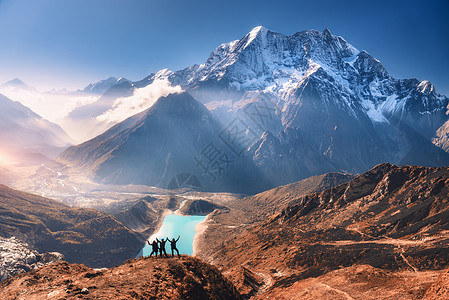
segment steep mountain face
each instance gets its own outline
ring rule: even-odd
[[[155,186],[167,187],[171,179],[180,173],[187,172],[200,178],[205,171],[199,167],[199,159],[205,148],[217,139],[223,128],[219,123],[205,107],[186,93],[182,93],[160,98],[151,108],[120,123],[96,138],[77,146],[69,148],[61,154],[60,159],[93,170],[96,179],[106,183],[131,184],[143,184]],[[217,163],[224,164],[215,166],[209,173],[216,180],[219,176],[220,181],[203,180],[202,188],[209,189],[248,192],[256,190],[267,184],[258,175],[251,161],[247,161],[245,157],[237,158],[234,164],[222,153],[215,152],[210,155],[218,158]],[[221,172],[221,168],[229,168],[229,171],[221,177],[220,174],[211,172]]]
[[[111,216],[96,210],[73,208],[56,201],[11,189],[0,185],[0,233],[2,237],[8,238],[13,236],[22,241],[26,242],[40,252],[56,251],[62,253],[69,262],[83,263],[93,267],[108,267],[122,263],[130,257],[135,257],[142,247],[144,239],[135,233]]]
[[[0,284],[2,299],[40,299],[44,298],[59,299],[91,298],[96,299],[196,299],[234,300],[242,299],[232,284],[214,267],[195,258],[183,256],[179,259],[166,259],[144,258],[130,260],[124,264],[110,269],[92,269],[83,265],[61,262],[49,265],[28,273],[19,275]]]
[[[255,224],[237,236],[233,236],[212,248],[203,256],[222,267],[227,275],[240,277],[242,266],[254,274],[258,274],[269,283],[265,290],[289,288],[298,281],[322,275],[331,271],[356,265],[368,265],[372,267],[396,272],[409,270],[415,272],[430,270],[441,270],[448,267],[449,252],[446,246],[449,238],[448,231],[449,167],[431,168],[411,166],[398,167],[390,164],[382,164],[346,183],[321,192],[298,197],[283,209],[264,222]],[[282,196],[272,192],[277,198]]]
[[[1,149],[15,153],[26,150],[29,151],[37,151],[50,156],[56,155],[64,147],[68,146],[72,139],[67,135],[61,127],[44,119],[25,106],[6,97],[0,94],[0,131]]]
[[[332,171],[340,171],[335,167],[322,155],[317,150],[314,146],[305,139],[297,128],[288,127],[275,136],[269,131],[264,132],[259,140],[254,143],[248,151],[248,153],[263,174],[270,179],[274,186],[282,185],[296,179],[300,179]]]
[[[186,170],[195,168],[192,154],[201,152],[200,145],[205,144],[218,132],[218,126],[206,108],[187,94],[174,94],[159,100],[152,108],[115,126],[96,138],[80,145],[67,149],[60,158],[70,160],[77,159],[83,164],[91,165],[96,172],[96,177],[106,182],[151,184],[155,185],[162,181],[168,181],[174,174],[173,167],[185,165]]]

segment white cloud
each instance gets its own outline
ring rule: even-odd
[[[103,114],[97,117],[97,120],[102,122],[104,121],[112,123],[120,122],[131,116],[150,108],[160,97],[164,97],[173,93],[180,93],[184,90],[179,86],[171,86],[169,81],[165,78],[157,79],[151,84],[145,87],[141,88],[135,90],[132,96],[128,97],[119,98],[114,101],[113,107]]]
[[[29,90],[8,87],[0,89],[0,93],[14,101],[18,101],[32,110],[39,115],[48,120],[54,122],[65,117],[74,109],[81,106],[92,103],[98,100],[99,96],[87,95],[80,95],[68,93],[45,93],[34,90]]]

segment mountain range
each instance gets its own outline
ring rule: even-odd
[[[102,95],[113,86],[120,84],[124,82],[128,82],[130,81],[125,78],[118,78],[112,77],[93,83],[89,84],[81,90],[76,91],[85,93]]]
[[[187,103],[200,102],[211,111],[205,113],[204,106],[197,103],[179,115],[173,107],[173,114],[165,112],[157,102],[148,110],[153,115],[166,115],[166,125],[148,130],[167,130],[168,123],[173,124],[170,138],[174,137],[172,144],[160,143],[153,135],[142,133],[139,138],[129,139],[129,134],[135,131],[128,124],[146,123],[150,113],[141,113],[124,121],[100,137],[68,150],[60,156],[68,163],[85,166],[91,163],[96,180],[114,183],[143,183],[161,186],[167,184],[162,178],[184,172],[192,173],[210,190],[221,190],[224,185],[230,191],[251,192],[244,188],[223,183],[227,171],[234,169],[237,174],[253,173],[257,175],[258,191],[327,172],[361,173],[382,162],[431,166],[444,166],[449,164],[449,156],[445,149],[448,98],[437,93],[431,82],[414,79],[397,79],[391,76],[378,60],[365,51],[359,51],[341,37],[334,35],[327,29],[322,32],[309,30],[286,36],[259,26],[239,40],[223,44],[215,49],[204,64],[192,66],[176,72],[164,70],[136,82],[128,82],[111,87],[120,90],[120,97],[133,94],[136,90],[151,86],[157,78],[167,80],[173,86],[179,86],[189,95]],[[212,167],[194,160],[204,155],[204,150],[214,150],[225,159],[220,162],[212,161],[215,167],[210,175]],[[189,133],[186,140],[179,138],[186,123],[202,114],[206,116],[203,124],[197,123],[195,134]],[[159,166],[147,170],[149,179],[144,179],[141,168],[131,168],[120,177],[117,173],[126,166],[132,166],[137,157],[142,166]],[[143,144],[161,147],[156,155],[141,155]],[[102,142],[112,131],[117,138],[106,143]],[[104,159],[103,153],[114,153],[115,159]],[[163,162],[170,162],[171,173],[167,173]],[[79,153],[90,153],[90,149],[95,149],[90,157]],[[207,149],[211,142],[218,149]],[[128,149],[122,156],[117,150]],[[136,153],[136,157],[129,156],[131,149]],[[217,121],[210,127],[212,118]],[[107,104],[101,110],[107,110]]]
[[[218,46],[204,63],[173,72],[165,69],[134,82],[113,77],[89,85],[73,93],[94,96],[72,110],[66,118],[91,129],[96,137],[64,150],[53,163],[59,167],[55,170],[43,164],[29,179],[44,183],[52,177],[58,186],[75,180],[58,195],[59,199],[80,197],[88,204],[94,196],[102,210],[72,207],[53,200],[0,185],[0,238],[8,272],[0,272],[3,279],[27,269],[33,271],[2,281],[0,288],[8,298],[15,298],[19,292],[30,298],[105,297],[199,299],[220,298],[341,299],[366,298],[431,299],[448,297],[449,221],[449,98],[439,94],[429,81],[393,78],[376,58],[328,31],[307,30],[288,36],[258,26],[240,39]],[[0,94],[0,164],[10,154],[25,149],[57,154],[71,140],[60,127],[44,119],[23,105]],[[156,231],[168,211],[180,214],[208,215],[194,238],[195,258],[135,258],[149,236]],[[4,88],[31,89],[16,78],[5,84]],[[38,254],[50,251],[59,251],[68,262],[46,263],[63,259],[61,254]],[[175,190],[152,189],[136,185],[156,186]]]

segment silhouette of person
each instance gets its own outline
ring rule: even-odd
[[[170,240],[171,248],[172,256],[174,256],[174,251],[176,251],[179,259],[180,257],[180,255],[176,245],[177,242],[180,238],[179,234],[178,237],[175,241],[175,238],[172,238],[172,240]]]
[[[164,253],[167,258],[168,256],[166,252],[165,245],[168,239],[169,238],[159,240],[156,237],[156,240],[159,244],[159,250],[160,256],[161,258]]]
[[[147,242],[151,247],[152,245],[152,251],[149,257],[151,257],[153,254],[154,252],[156,258],[159,250],[158,243],[156,240],[152,240],[154,241],[150,244],[150,243],[148,240]]]

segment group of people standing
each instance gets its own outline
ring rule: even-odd
[[[164,241],[163,237],[160,241],[157,237],[151,244],[148,240],[147,242],[151,247],[152,245],[152,251],[150,255],[150,257],[154,254],[156,258],[159,251],[160,258],[161,257],[163,257],[163,253],[167,258],[168,256],[165,247],[167,241],[171,242],[170,243],[171,248],[172,256],[174,256],[174,251],[176,251],[179,259],[180,255],[176,244],[180,238],[180,236],[179,235],[177,239],[173,238],[171,240],[167,237]]]

